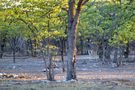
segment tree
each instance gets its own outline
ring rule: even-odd
[[[68,0],[68,7],[69,5],[68,12],[68,38],[67,43],[68,41],[67,48],[67,80],[75,79],[77,78],[76,75],[75,65],[76,61],[76,46],[77,32],[77,28],[79,21],[80,13],[83,5],[87,3],[85,2],[88,2],[88,0],[79,0],[77,4],[77,8],[75,5],[76,5],[76,0]]]

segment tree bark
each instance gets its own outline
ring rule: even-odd
[[[14,37],[13,40],[13,44],[12,48],[13,52],[13,63],[16,63],[15,57],[16,59],[15,55],[16,51],[16,37]]]
[[[98,46],[98,50],[97,54],[98,54],[100,60],[103,61],[103,46],[101,42]]]
[[[4,57],[3,56],[4,49],[4,45],[2,43],[0,46],[0,58]]]
[[[124,52],[124,57],[127,58],[128,58],[129,54],[129,41],[126,45]]]
[[[118,53],[118,47],[116,47],[114,53],[113,63],[117,63]]]
[[[62,71],[65,72],[65,68],[64,57],[64,47],[65,43],[64,38],[61,38],[60,42],[61,40],[61,54],[62,66]]]
[[[51,55],[50,49],[48,49],[48,61],[50,62],[48,63],[48,73],[47,73],[48,75],[47,75],[47,78],[49,81],[54,81],[54,69],[52,65],[52,55]],[[49,48],[49,47],[48,47]]]
[[[47,75],[47,79],[50,81],[54,81],[54,67],[52,65],[52,59],[51,50],[49,46],[50,44],[50,37],[48,35],[47,42],[47,47],[48,61],[48,68],[47,66],[48,70],[47,73],[48,71]],[[48,19],[48,32],[50,32],[50,21]],[[50,19],[50,16],[49,17]]]
[[[84,53],[83,51],[84,47],[83,37],[81,35],[80,39],[80,43],[81,47],[80,52],[81,50],[81,55],[85,54]]]
[[[76,49],[75,51],[76,46],[77,32],[77,28],[79,21],[79,16],[81,9],[82,5],[86,3],[88,1],[86,0],[79,0],[77,5],[77,9],[75,6],[75,1],[77,0],[68,0],[69,9],[68,10],[68,33],[67,48],[67,80],[76,79],[77,79],[76,74],[75,63],[76,65]]]
[[[7,40],[3,39],[2,40],[0,43],[0,58],[4,57],[3,56],[5,43],[6,41]]]
[[[104,56],[105,58],[105,62],[110,63],[111,63],[111,56],[110,58],[111,53],[111,49],[109,45],[108,46],[108,41],[105,46],[105,50],[104,53],[105,51]]]

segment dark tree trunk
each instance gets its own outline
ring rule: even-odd
[[[13,43],[12,47],[13,55],[13,63],[16,63],[15,57],[16,58],[15,56],[16,52],[16,38],[17,37],[13,38]]]
[[[15,57],[16,59],[15,54],[15,50],[13,50],[13,63],[16,63]]]
[[[49,47],[49,46],[50,41],[48,37],[47,47],[47,51],[48,57],[47,55],[48,59],[48,66],[47,67],[48,69],[46,75],[47,73],[47,79],[50,81],[54,81],[54,67],[52,65],[52,58],[51,51]]]
[[[86,3],[88,0],[79,0],[77,5],[77,9],[75,6],[75,1],[77,0],[68,0],[68,7],[69,5],[68,12],[68,33],[67,48],[67,80],[75,79],[77,78],[76,75],[76,71],[75,69],[76,65],[75,67],[76,61],[76,49],[75,51],[76,47],[77,31],[77,27],[79,22],[79,16],[81,9],[82,5]]]
[[[84,47],[83,37],[81,35],[80,39],[80,43],[81,47],[80,52],[81,50],[81,55],[85,54],[84,53],[83,51]]]
[[[110,62],[111,49],[110,46],[109,46],[107,41],[105,40],[104,40],[101,42],[100,43],[98,47],[98,53],[99,59],[104,63],[102,64],[109,62]]]
[[[47,79],[50,81],[54,81],[55,80],[54,77],[54,68],[52,64],[52,54],[51,56],[52,53],[50,47],[49,48],[50,42],[50,37],[48,35],[47,42],[47,48],[48,60],[48,64],[47,69],[48,67]],[[50,21],[48,19],[48,32],[50,32]],[[49,17],[50,19],[50,16]]]
[[[74,19],[75,10],[74,12],[75,8],[75,0],[71,0],[73,1],[69,0],[68,5],[69,3],[68,17],[68,40],[67,45],[68,43],[67,48],[67,80],[76,79],[76,74],[74,70],[76,69],[74,69],[75,67],[75,63],[73,63],[74,56],[73,53],[74,55],[74,50],[76,43],[76,32],[75,34],[76,30],[76,28],[75,30],[76,25],[73,25]]]
[[[118,53],[118,48],[116,46],[114,53],[113,63],[117,63]]]
[[[0,45],[1,46],[0,49],[0,58],[4,57],[3,56],[4,49],[4,45]]]
[[[117,66],[118,67],[122,65],[122,60],[123,52],[123,48],[121,47],[119,47],[119,58],[117,60],[117,64],[116,62]]]
[[[64,57],[64,48],[65,42],[64,38],[61,38],[60,42],[61,40],[61,54],[62,66],[62,71],[65,72],[65,68]]]
[[[103,46],[101,42],[98,46],[98,50],[97,54],[98,54],[100,60],[103,61]]]
[[[108,46],[108,41],[105,47],[105,51],[104,55],[105,59],[105,62],[110,63],[111,63],[111,56],[110,58],[111,53],[111,49],[109,45]]]
[[[0,58],[4,57],[3,56],[5,43],[7,41],[4,39],[3,38],[1,43],[0,41]]]
[[[33,45],[31,38],[29,40],[29,44],[30,48],[31,56],[34,56],[33,53],[34,52]]]
[[[129,43],[127,43],[124,51],[124,57],[127,58],[128,58],[129,54]]]
[[[49,62],[48,67],[48,72],[47,75],[48,73],[47,78],[49,81],[54,81],[54,67],[52,65],[52,57],[49,50],[48,54],[48,58]]]
[[[36,57],[36,40],[32,40],[30,37],[28,44],[29,42],[29,49],[32,57]]]

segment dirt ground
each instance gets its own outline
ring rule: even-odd
[[[78,81],[85,82],[85,83],[94,82],[102,86],[107,85],[105,86],[112,85],[110,86],[117,85],[115,86],[121,85],[125,85],[128,87],[132,87],[132,89],[124,89],[127,90],[135,90],[135,63],[127,63],[124,65],[120,67],[116,68],[117,67],[111,67],[113,66],[109,64],[107,65],[103,65],[94,55],[94,57],[87,55],[81,55],[77,56],[77,62],[76,66],[77,74]],[[5,90],[7,89],[2,89],[3,85],[11,85],[24,84],[29,83],[27,84],[45,82],[46,80],[46,73],[42,71],[44,71],[44,66],[45,68],[44,61],[43,62],[42,58],[38,57],[32,58],[34,57],[17,57],[16,62],[17,63],[13,63],[12,58],[13,57],[5,57],[2,59],[0,59],[0,90]],[[53,61],[56,65],[55,72],[55,79],[59,82],[65,81],[66,75],[66,73],[63,73],[62,70],[62,64],[60,60],[60,57],[55,57],[55,60]],[[102,90],[100,89],[85,89],[88,90]],[[109,90],[118,90],[120,89],[106,89]],[[83,90],[81,89],[75,89],[78,90]],[[123,89],[122,89],[121,90],[125,90]],[[54,90],[53,88],[52,90]],[[65,58],[66,60],[66,57]],[[66,65],[66,62],[65,63]]]

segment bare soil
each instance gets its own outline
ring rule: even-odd
[[[134,62],[130,63],[127,63],[120,67],[112,67],[112,65],[111,64],[107,64],[103,65],[101,61],[96,57],[94,56],[84,55],[81,55],[77,56],[77,62],[76,66],[78,82],[79,81],[86,83],[96,83],[96,85],[106,87],[110,87],[122,85],[129,87],[131,87],[134,89],[124,89],[127,90],[135,90],[135,64]],[[13,63],[12,57],[5,57],[2,59],[0,59],[0,90],[3,90],[3,86],[8,85],[22,85],[36,83],[46,82],[46,73],[42,71],[44,71],[44,67],[45,67],[43,59],[39,57],[34,57],[36,58],[30,57],[17,57],[16,62],[17,63]],[[66,73],[64,72],[63,74],[62,69],[62,64],[59,56],[57,56],[53,62],[56,64],[55,73],[55,78],[57,82],[65,82],[66,78]],[[99,89],[88,89],[84,88],[87,90],[101,90]],[[109,90],[120,90],[118,89],[106,89]],[[83,89],[78,89],[81,90]],[[65,59],[66,60],[66,56]],[[66,61],[65,62],[66,65]],[[83,85],[82,83],[81,85]],[[4,90],[6,90],[5,88]],[[49,90],[48,88],[47,90]],[[123,88],[122,90],[124,90]]]

